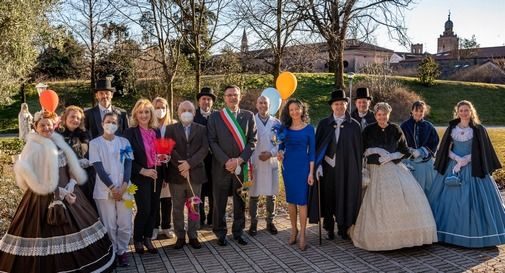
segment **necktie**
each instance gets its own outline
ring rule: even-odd
[[[189,140],[190,128],[189,126],[185,127],[184,128],[185,132],[186,140]]]
[[[367,126],[367,122],[365,118],[363,117],[361,120],[361,126],[362,130]]]
[[[335,136],[336,144],[338,144],[339,136],[340,132],[340,128],[343,121],[343,119],[338,118],[335,120],[337,125],[335,129]]]

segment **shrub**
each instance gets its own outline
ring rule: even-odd
[[[439,66],[431,56],[426,56],[419,65],[418,70],[418,74],[419,82],[424,85],[427,86],[432,86],[435,84],[435,80],[440,74]]]

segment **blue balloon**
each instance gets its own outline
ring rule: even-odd
[[[268,98],[270,102],[268,113],[273,116],[276,114],[280,107],[282,101],[279,93],[276,89],[272,87],[268,87],[262,91],[261,95],[266,97]]]

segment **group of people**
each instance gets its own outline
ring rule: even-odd
[[[306,229],[308,217],[311,223],[322,221],[329,240],[335,240],[335,230],[343,240],[351,240],[356,247],[372,251],[388,250],[441,242],[467,247],[493,246],[505,243],[505,206],[491,174],[501,166],[484,127],[480,123],[476,110],[469,101],[460,101],[455,108],[455,119],[450,122],[441,142],[433,125],[424,119],[429,107],[422,101],[413,103],[410,118],[399,126],[388,121],[392,107],[385,102],[379,102],[370,110],[371,98],[368,88],[358,88],[353,102],[356,107],[352,112],[347,111],[352,100],[341,90],[332,91],[328,103],[332,112],[319,122],[316,130],[309,122],[307,105],[297,99],[288,99],[281,111],[280,120],[268,114],[270,103],[268,97],[261,96],[256,99],[256,114],[240,108],[241,92],[239,87],[231,85],[224,89],[224,109],[214,110],[213,105],[217,98],[212,89],[205,87],[197,95],[198,108],[190,101],[180,102],[177,111],[178,121],[172,120],[167,101],[159,96],[152,101],[141,99],[136,102],[130,119],[126,111],[112,105],[113,88],[108,80],[99,80],[95,89],[98,105],[85,111],[76,106],[67,106],[59,120],[55,113],[40,110],[32,118],[24,105],[19,119],[33,123],[34,133],[23,124],[23,136],[27,142],[15,166],[16,181],[25,193],[9,229],[0,242],[0,272],[74,271],[99,272],[114,266],[128,266],[127,248],[132,234],[135,253],[158,253],[152,241],[160,232],[169,238],[176,237],[175,250],[188,244],[195,249],[201,248],[196,231],[204,224],[211,225],[219,246],[228,245],[226,209],[229,196],[233,198],[233,239],[242,246],[249,243],[243,233],[246,225],[245,211],[247,196],[250,216],[249,235],[254,237],[258,231],[258,204],[260,195],[266,197],[266,230],[274,236],[278,231],[274,223],[276,200],[279,190],[279,167],[282,173],[291,227],[290,244],[297,244],[302,251],[307,248]],[[170,154],[159,153],[160,140],[174,140]],[[132,198],[137,208],[132,225]],[[208,200],[208,212],[204,211],[205,196]]]

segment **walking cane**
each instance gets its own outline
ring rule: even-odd
[[[316,175],[317,180],[317,184],[318,190],[317,188],[318,194],[318,220],[319,238],[319,245],[322,245],[322,237],[321,220],[321,213],[320,190],[320,180],[318,176]]]

